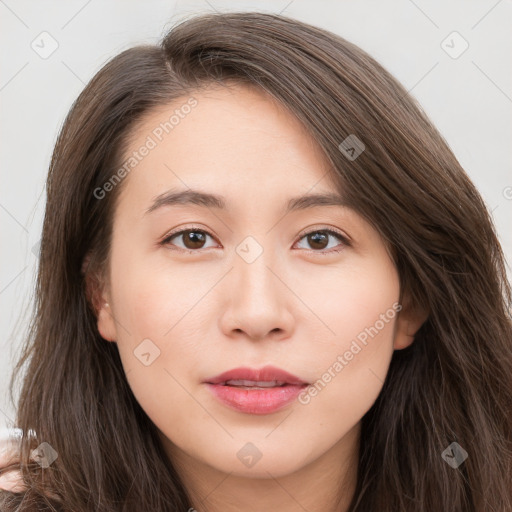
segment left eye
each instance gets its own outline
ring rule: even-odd
[[[299,240],[307,239],[307,242],[314,247],[321,250],[328,249],[332,249],[333,246],[329,247],[329,237],[334,237],[341,241],[341,247],[327,252],[327,254],[334,252],[338,252],[342,250],[345,246],[349,245],[348,239],[342,234],[332,230],[328,229],[322,229],[309,232],[302,236]],[[316,252],[321,252],[319,251],[313,251]]]
[[[313,230],[303,235],[302,235],[299,241],[306,239],[309,244],[313,247],[313,252],[320,252],[330,248],[331,250],[326,253],[338,252],[350,243],[348,239],[342,234],[330,229]],[[184,246],[177,246],[181,249],[191,253],[196,252],[200,249],[209,248],[204,246],[207,237],[213,238],[213,236],[204,230],[196,229],[187,229],[172,234],[165,238],[161,243],[163,245],[175,245],[172,240],[181,238]],[[329,245],[329,237],[336,237],[341,243],[341,248],[337,249],[333,249]]]

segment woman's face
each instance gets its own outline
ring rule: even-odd
[[[360,420],[380,394],[393,351],[409,345],[414,327],[399,306],[399,277],[379,233],[354,211],[340,204],[322,204],[293,198],[335,193],[322,152],[297,121],[261,92],[239,86],[230,88],[210,87],[147,116],[138,127],[127,158],[133,156],[116,206],[108,281],[101,292],[104,303],[98,314],[98,328],[104,339],[116,342],[127,377],[136,399],[159,430],[169,456],[242,476],[262,477],[287,475],[332,452],[338,457],[356,453]],[[269,364],[296,376],[307,386],[277,385],[270,374],[259,375],[266,382],[231,382],[232,386],[207,384],[215,376],[240,367],[260,369]],[[222,197],[223,207],[213,201],[170,200],[167,194],[193,191]]]

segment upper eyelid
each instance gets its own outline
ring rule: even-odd
[[[173,232],[171,232],[163,236],[162,243],[169,239],[178,235],[182,235],[184,232],[189,231],[198,231],[206,233],[209,236],[215,239],[217,239],[218,238],[209,231],[209,230],[195,226],[185,226],[178,230]]]
[[[348,242],[349,241],[349,237],[339,230],[335,228],[329,227],[324,227],[316,228],[318,227],[314,227],[312,228],[307,228],[298,235],[299,238],[302,238],[307,235],[311,233],[320,232],[324,231],[329,232],[329,234],[337,235]]]

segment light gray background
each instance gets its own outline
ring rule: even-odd
[[[399,79],[420,102],[480,191],[493,215],[509,263],[512,255],[512,181],[510,149],[512,138],[512,74],[510,70],[512,38],[512,4],[510,0],[472,1],[381,0],[327,1],[298,0],[268,1],[129,1],[125,0],[31,1],[0,0],[0,45],[1,53],[0,96],[1,105],[0,272],[0,427],[13,426],[14,412],[7,395],[8,382],[26,325],[38,261],[32,250],[39,242],[45,203],[44,182],[57,133],[71,104],[87,82],[110,57],[135,44],[156,43],[167,30],[184,16],[205,11],[252,10],[281,13],[335,32],[365,49]],[[40,34],[45,31],[58,42],[58,49],[44,60],[30,45],[49,48],[49,40],[42,44]],[[452,58],[444,49],[456,54],[464,42],[452,34],[456,30],[470,46],[457,58]]]

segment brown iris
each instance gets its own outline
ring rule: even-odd
[[[200,249],[204,244],[206,240],[206,234],[200,231],[196,230],[186,230],[181,233],[183,237],[184,245],[189,249]]]
[[[328,239],[329,235],[322,231],[319,231],[308,234],[307,238],[312,248],[320,249],[324,249],[328,244]]]

